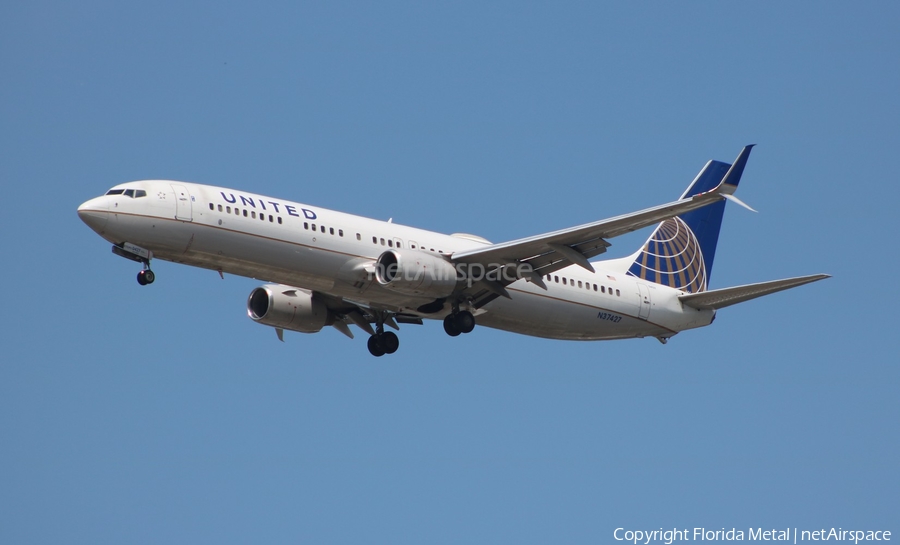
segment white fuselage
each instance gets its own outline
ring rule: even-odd
[[[113,244],[130,243],[152,251],[154,258],[321,292],[355,303],[436,319],[444,317],[450,310],[449,305],[438,313],[424,314],[415,310],[434,299],[399,294],[382,286],[371,276],[371,265],[385,250],[400,248],[447,256],[489,243],[471,235],[447,235],[225,188],[181,182],[141,181],[119,185],[113,188],[146,192],[138,199],[123,193],[100,196],[81,205],[79,215],[95,231]],[[596,274],[574,265],[544,277],[547,290],[521,279],[506,287],[511,297],[498,297],[476,312],[478,325],[547,338],[581,340],[617,339],[650,336],[665,339],[682,330],[709,325],[716,313],[683,306],[676,297],[684,292],[625,275],[627,264],[618,260],[593,262]]]

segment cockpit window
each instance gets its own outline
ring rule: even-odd
[[[130,198],[137,198],[146,197],[147,195],[146,190],[136,189],[110,189],[105,195],[123,195]]]

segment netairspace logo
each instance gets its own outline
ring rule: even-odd
[[[891,531],[879,530],[845,530],[840,527],[836,528],[812,530],[799,530],[798,528],[770,529],[759,528],[750,528],[745,532],[736,528],[728,529],[709,530],[705,528],[682,529],[674,528],[670,530],[661,528],[657,530],[627,530],[623,528],[616,528],[613,535],[616,540],[645,545],[655,542],[670,545],[677,541],[753,541],[800,542],[837,541],[858,543],[862,542],[891,540]]]

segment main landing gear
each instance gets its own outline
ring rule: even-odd
[[[378,357],[396,352],[399,347],[399,338],[395,333],[383,330],[386,322],[396,329],[396,324],[389,313],[377,312],[375,316],[376,325],[375,332],[368,338],[367,347],[372,356]],[[449,335],[455,337],[465,333],[469,333],[474,330],[476,323],[473,314],[469,311],[456,308],[454,312],[446,316],[443,322],[445,332]]]
[[[385,332],[384,327],[386,320],[393,328],[398,327],[391,316],[383,312],[376,312],[376,326],[375,333],[371,335],[367,343],[367,347],[370,353],[376,357],[380,357],[386,354],[393,354],[399,347],[400,342],[398,336],[394,333],[390,331]]]
[[[443,323],[444,329],[447,334],[453,337],[466,333],[470,333],[475,328],[475,318],[471,312],[464,310],[453,312],[445,317]]]
[[[399,347],[399,337],[394,333],[389,331],[385,332],[377,333],[371,336],[370,337],[367,343],[368,351],[374,356],[378,357],[396,352]]]

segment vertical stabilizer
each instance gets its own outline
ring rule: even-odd
[[[724,200],[661,222],[639,252],[628,270],[628,274],[648,281],[693,293],[705,291],[708,286],[726,202]],[[710,191],[721,185],[723,193],[732,194],[737,188],[752,146],[746,146],[733,164],[716,161],[709,161],[689,186],[681,198],[686,199],[698,194]]]

